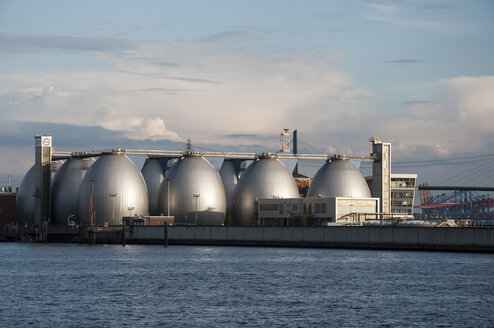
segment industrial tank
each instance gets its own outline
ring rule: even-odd
[[[164,171],[159,158],[148,157],[145,162],[141,171],[142,174],[147,186],[148,194],[149,211],[150,215],[159,215],[160,213],[158,205],[158,201],[160,189],[161,184],[164,179]]]
[[[16,215],[19,223],[23,224],[26,223],[29,225],[35,225],[35,196],[34,198],[35,191],[35,165],[33,165],[28,171],[25,175],[22,181],[17,194],[16,201]],[[52,176],[51,183],[53,186],[53,177],[59,168],[63,163],[63,161],[60,160],[56,161],[52,161],[50,166],[51,178]]]
[[[332,160],[328,160],[318,171],[314,177],[307,194],[307,197],[342,197],[365,198],[371,197],[370,191],[365,179],[360,172],[349,160],[340,158],[333,158]]]
[[[224,186],[226,197],[226,205],[227,203],[226,212],[226,216],[233,216],[233,209],[235,190],[238,183],[237,173],[233,164],[232,160],[225,160],[222,165],[219,171],[220,176]]]
[[[172,168],[168,170],[165,179],[161,186],[159,200],[159,205],[161,213],[175,216],[175,223],[182,224],[213,225],[222,225],[224,220],[226,211],[226,198],[223,184],[219,175],[212,165],[197,153],[187,152]]]
[[[94,225],[118,225],[122,224],[122,216],[144,215],[148,215],[148,201],[147,188],[143,176],[128,157],[118,150],[111,152],[104,152],[89,169],[80,186],[78,207],[79,216],[82,224],[90,224],[90,217],[89,213],[92,188],[92,197],[94,220]]]
[[[22,224],[26,223],[31,225],[34,224],[35,218],[35,200],[34,196],[35,190],[35,166],[33,165],[28,171],[25,175],[22,181],[17,194],[16,203],[16,215],[19,223]]]
[[[296,184],[292,176],[286,167],[277,159],[275,155],[267,154],[262,154],[259,158],[248,167],[239,180],[235,193],[234,204],[234,224],[237,225],[247,226],[255,224],[254,220],[257,212],[257,199],[262,198],[299,198],[299,193]]]
[[[51,210],[52,224],[62,225],[66,225],[69,220],[79,223],[78,214],[78,206],[79,190],[81,183],[89,168],[94,163],[94,159],[90,158],[71,157],[60,167],[52,180],[51,198],[52,206]]]

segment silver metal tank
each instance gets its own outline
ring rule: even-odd
[[[160,211],[165,215],[170,215],[175,216],[175,223],[182,224],[213,225],[221,225],[224,221],[226,210],[226,199],[224,187],[219,174],[209,162],[202,158],[200,154],[188,152],[166,173],[165,179],[161,186],[159,200]]]
[[[28,171],[25,175],[22,181],[17,194],[16,201],[16,215],[19,223],[22,224],[26,223],[29,225],[33,225],[35,220],[35,200],[34,196],[35,190],[35,166],[33,165]]]
[[[160,159],[156,158],[148,157],[142,168],[141,172],[146,183],[148,192],[148,197],[149,211],[150,215],[159,215],[161,214],[159,210],[158,203],[159,194],[161,185],[164,178],[165,173],[160,163]]]
[[[34,225],[35,221],[35,196],[34,198],[35,190],[35,164],[28,170],[21,183],[16,199],[16,215],[19,223],[22,224],[26,223],[29,225]],[[58,169],[63,163],[63,161],[60,160],[56,161],[52,161],[50,167],[51,175],[52,179]],[[51,181],[51,185],[53,185],[53,178]]]
[[[92,199],[94,212],[94,225],[118,225],[122,224],[122,216],[144,215],[148,215],[148,197],[146,184],[142,175],[129,158],[121,152],[117,150],[112,152],[105,152],[89,169],[81,184],[79,192],[79,201],[78,206],[81,223],[86,225],[90,223],[89,210],[91,187],[93,183],[93,195]]]
[[[58,171],[58,170],[64,163],[64,161],[62,160],[58,160],[56,161],[51,161],[50,165],[51,181],[51,185],[53,185],[53,179],[55,175]]]
[[[358,169],[347,159],[339,158],[334,158],[330,161],[328,160],[318,171],[314,177],[307,194],[307,197],[342,197],[365,198],[371,197],[370,191],[365,179]]]
[[[52,224],[62,225],[66,225],[69,220],[79,223],[78,210],[79,189],[82,181],[88,170],[94,162],[94,158],[89,158],[71,157],[60,167],[52,180],[51,199],[52,204],[51,213],[52,218],[51,220]]]
[[[223,183],[225,191],[227,204],[226,211],[226,216],[233,216],[233,210],[235,191],[238,181],[237,173],[233,164],[232,160],[225,160],[222,165],[219,171],[219,174]]]
[[[255,220],[257,213],[257,199],[262,198],[299,198],[299,193],[296,184],[292,176],[286,167],[277,159],[275,155],[267,154],[262,154],[256,161],[249,165],[241,177],[238,183],[235,194],[234,203],[234,224],[244,226],[255,225]]]

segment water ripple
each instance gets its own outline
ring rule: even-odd
[[[494,301],[494,256],[487,254],[427,253],[415,252],[269,248],[171,246],[167,248],[156,246],[104,246],[50,245],[2,243],[0,247],[0,297],[0,327],[178,327],[260,327],[322,327],[333,326],[356,327],[494,327],[494,316],[490,308]]]

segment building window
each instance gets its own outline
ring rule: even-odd
[[[414,196],[414,192],[394,191],[391,193],[391,197],[394,198],[413,198]]]
[[[278,211],[278,204],[260,204],[260,211]]]
[[[326,204],[324,203],[315,203],[315,208],[314,210],[315,214],[322,214],[326,213]]]
[[[412,206],[412,201],[410,200],[392,200],[391,202],[391,206],[393,207],[400,206]]]
[[[391,188],[397,189],[402,188],[414,188],[415,186],[415,178],[391,178]]]

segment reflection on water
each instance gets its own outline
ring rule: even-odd
[[[155,246],[130,245],[123,247],[117,245],[77,246],[79,245],[2,243],[0,247],[0,296],[0,326],[71,327],[89,326],[102,327],[133,327],[186,326],[190,327],[273,326],[285,327],[336,326],[354,327],[371,326],[407,327],[446,326],[494,326],[494,315],[490,308],[494,300],[494,256],[487,254],[431,253],[417,252],[239,247]]]

